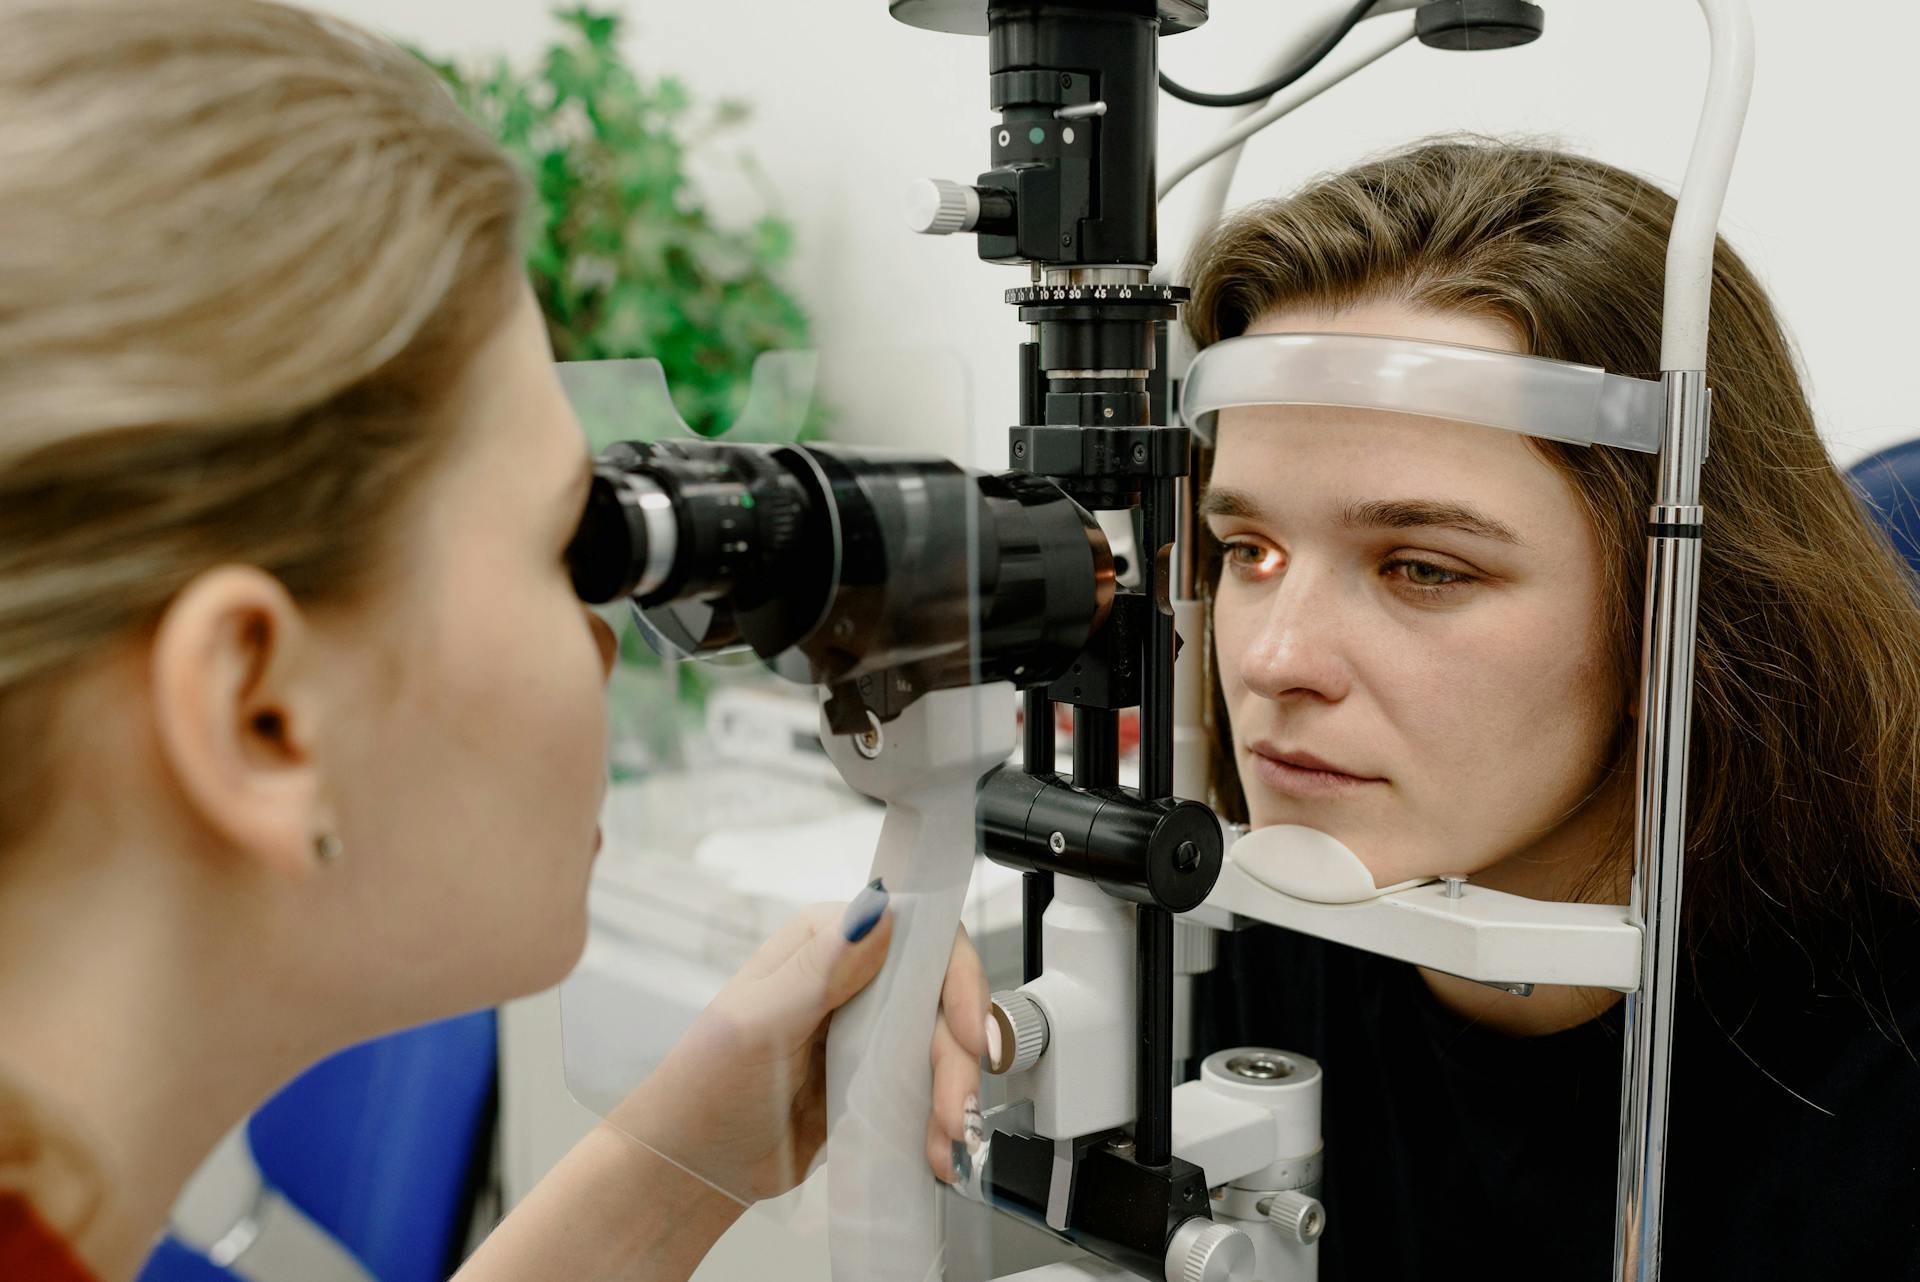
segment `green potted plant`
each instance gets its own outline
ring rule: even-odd
[[[529,221],[526,265],[558,360],[565,362],[651,357],[661,362],[678,416],[703,435],[729,428],[746,402],[754,361],[763,352],[809,348],[808,317],[778,278],[794,247],[791,225],[770,209],[742,227],[716,220],[687,172],[687,157],[715,145],[749,117],[749,107],[733,99],[702,105],[673,76],[646,77],[628,64],[620,51],[621,15],[582,6],[555,10],[560,32],[534,63],[519,68],[503,55],[466,66],[413,51],[443,78],[462,107],[486,126],[529,176],[537,204]],[[759,665],[662,663],[628,627],[611,692],[613,772],[617,782],[678,761],[683,737],[696,733],[708,690],[714,682],[760,673]],[[630,395],[635,380],[618,377],[589,380],[606,395],[574,397],[592,447],[660,433],[660,420]],[[823,415],[809,406],[800,435],[816,435]]]
[[[537,205],[529,226],[528,268],[559,361],[651,357],[661,361],[678,412],[696,431],[711,435],[728,427],[745,402],[753,361],[762,352],[810,347],[807,316],[778,278],[794,247],[791,224],[770,210],[742,227],[715,220],[686,170],[688,155],[710,148],[749,117],[749,107],[732,99],[701,106],[673,76],[645,77],[628,65],[619,47],[623,19],[617,13],[576,6],[554,11],[562,30],[533,66],[517,69],[504,55],[468,67],[415,52],[445,80],[458,100],[517,159],[533,184]]]

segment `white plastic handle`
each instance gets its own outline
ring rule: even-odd
[[[871,871],[888,889],[894,930],[887,960],[876,980],[832,1017],[827,1042],[829,1244],[834,1282],[925,1282],[940,1275],[943,1249],[938,1186],[925,1158],[926,1123],[933,1103],[929,1052],[939,1000],[974,861],[975,793],[978,778],[1012,752],[1015,727],[1013,689],[1005,683],[927,694],[881,730],[879,755],[865,758],[848,739],[822,731],[829,755],[850,786],[889,805]]]

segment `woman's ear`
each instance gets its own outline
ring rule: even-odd
[[[240,853],[282,876],[302,877],[314,869],[321,820],[319,771],[314,752],[321,701],[312,648],[313,634],[299,607],[278,579],[253,567],[225,566],[200,574],[172,599],[161,618],[152,641],[150,696],[161,758],[188,807],[204,825]]]

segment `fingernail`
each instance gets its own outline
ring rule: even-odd
[[[985,1036],[989,1066],[995,1066],[1000,1063],[1002,1048],[1001,1034],[998,1022],[990,1012],[985,1021]]]
[[[956,1186],[963,1185],[969,1180],[971,1173],[971,1155],[965,1146],[955,1141],[952,1145],[952,1157],[953,1175],[950,1182]]]
[[[966,1151],[971,1155],[978,1154],[984,1140],[984,1121],[978,1105],[977,1095],[969,1095],[964,1102],[964,1138]]]
[[[881,918],[889,901],[889,895],[881,879],[874,879],[848,905],[841,922],[841,932],[849,943],[858,943],[868,935]]]

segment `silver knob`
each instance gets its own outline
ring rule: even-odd
[[[1104,116],[1108,109],[1106,101],[1096,101],[1087,103],[1072,105],[1057,109],[1052,114],[1056,120],[1071,120]]]
[[[989,1013],[999,1032],[999,1055],[989,1057],[988,1070],[995,1075],[1023,1071],[1036,1063],[1047,1047],[1049,1031],[1044,1011],[1026,994],[1016,991],[1003,991],[992,995]]]
[[[1325,1214],[1323,1206],[1318,1200],[1299,1191],[1283,1191],[1259,1202],[1259,1208],[1268,1220],[1291,1240],[1303,1245],[1310,1245],[1319,1239],[1325,1227]]]
[[[925,234],[949,234],[969,230],[975,226],[980,216],[979,195],[972,187],[942,179],[920,179],[913,182],[907,190],[904,207],[909,225],[914,231]]]
[[[1195,1217],[1182,1222],[1170,1242],[1165,1262],[1166,1282],[1254,1282],[1255,1250],[1251,1237],[1239,1229],[1201,1217]]]

